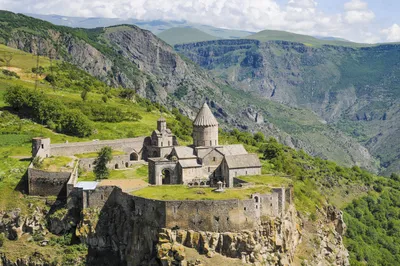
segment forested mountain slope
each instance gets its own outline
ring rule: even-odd
[[[196,109],[207,99],[211,100],[210,105],[224,127],[233,126],[252,131],[261,131],[268,135],[274,136],[292,147],[302,148],[311,154],[331,159],[345,165],[355,164],[372,170],[376,169],[374,160],[367,150],[351,137],[347,136],[335,128],[326,124],[315,114],[308,110],[290,107],[268,100],[263,100],[257,95],[252,95],[240,89],[233,89],[229,83],[217,78],[189,60],[175,52],[173,48],[148,31],[142,30],[135,26],[124,25],[105,28],[87,29],[76,29],[58,26],[22,15],[5,12],[0,12],[0,21],[2,25],[0,31],[0,42],[12,47],[26,51],[45,55],[52,54],[77,66],[110,85],[133,89],[141,96],[163,104],[169,107],[176,107],[183,113],[191,117]]]
[[[335,125],[367,147],[371,153],[379,159],[382,167],[387,168],[386,173],[399,171],[400,145],[400,124],[395,122],[400,120],[400,87],[399,83],[400,69],[400,44],[390,44],[371,47],[356,48],[324,45],[315,47],[298,43],[279,41],[272,41],[262,42],[255,40],[222,40],[180,45],[175,46],[177,50],[201,66],[226,79],[235,87],[259,97],[272,100],[290,106],[311,109],[331,125]]]

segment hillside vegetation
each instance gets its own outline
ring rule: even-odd
[[[230,80],[232,86],[263,99],[268,99],[291,106],[312,110],[328,125],[355,139],[371,153],[379,162],[382,174],[389,175],[393,172],[399,172],[399,152],[400,142],[398,138],[400,113],[400,92],[398,78],[400,71],[398,63],[400,46],[396,44],[357,48],[332,46],[311,46],[298,43],[283,41],[275,41],[261,42],[252,40],[230,41],[222,40],[195,44],[177,45],[176,49],[206,69],[225,79]],[[290,40],[300,42],[296,35]]]
[[[179,44],[197,42],[215,40],[221,39],[219,38],[206,33],[198,29],[192,28],[184,28],[181,27],[177,28],[172,28],[161,32],[161,33],[157,34],[157,38],[158,37],[164,41],[172,46],[176,45],[174,44]]]
[[[245,39],[250,39],[257,40],[262,42],[273,41],[283,41],[300,43],[304,44],[308,46],[313,46],[332,45],[350,47],[365,47],[373,45],[357,43],[335,39],[328,39],[318,38],[306,35],[297,34],[289,32],[284,31],[270,30],[264,30],[245,37]]]

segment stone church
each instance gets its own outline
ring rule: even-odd
[[[157,123],[157,129],[152,133],[151,140],[151,145],[147,146],[148,152],[149,182],[154,185],[171,184],[186,184],[190,186],[215,186],[218,181],[224,182],[227,187],[233,187],[235,178],[240,176],[261,174],[261,164],[257,154],[249,154],[241,144],[235,145],[219,145],[218,140],[218,122],[205,102],[197,115],[193,123],[193,146],[178,146],[175,137],[167,127],[165,118],[160,118]]]

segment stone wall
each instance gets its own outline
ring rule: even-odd
[[[67,192],[66,185],[71,176],[71,172],[49,172],[32,168],[34,167],[28,167],[28,189],[30,195],[41,196],[56,196],[67,197]]]
[[[156,243],[161,239],[159,233],[165,230],[190,234],[194,232],[207,232],[207,241],[203,243],[214,243],[212,251],[230,257],[242,257],[244,251],[236,248],[243,248],[241,240],[243,232],[257,232],[255,238],[263,246],[263,241],[272,241],[267,247],[274,248],[278,253],[281,249],[286,250],[292,238],[286,236],[295,226],[289,230],[287,223],[283,221],[290,211],[287,208],[287,213],[274,213],[275,211],[283,208],[275,205],[280,204],[277,190],[265,195],[254,194],[252,199],[240,200],[190,201],[164,201],[147,199],[126,194],[116,187],[99,187],[92,191],[74,190],[80,192],[82,196],[83,217],[77,229],[78,235],[83,242],[87,243],[91,252],[98,252],[98,256],[114,256],[114,262],[118,261],[118,265],[148,265],[148,261],[157,256],[158,249]],[[198,247],[192,245],[195,238],[202,243],[198,238],[181,237],[181,243],[189,247]],[[212,240],[208,238],[216,234],[223,234],[224,240],[220,236]],[[227,253],[229,246],[232,241],[236,243],[233,249]],[[250,256],[255,250],[251,249],[246,256]],[[228,240],[224,237],[232,237],[236,238]],[[261,214],[274,214],[267,217]],[[254,244],[248,242],[254,249]],[[263,249],[266,255],[269,251]]]
[[[131,158],[129,154],[125,155],[123,155],[113,156],[113,159],[106,166],[110,169],[125,169],[132,166],[134,164],[139,162],[143,163],[143,161],[139,160],[141,161],[130,160]],[[94,167],[94,162],[97,158],[83,158],[79,160],[79,165],[83,170],[88,171],[93,171]]]
[[[223,163],[224,166],[221,168],[223,172],[222,173],[226,180],[225,181],[227,184],[227,186],[232,187],[234,186],[234,180],[233,180],[235,177],[251,175],[260,175],[261,173],[261,167],[237,168],[239,169],[230,169],[225,166],[226,164],[227,163]]]
[[[145,137],[137,137],[139,138],[134,138],[115,140],[104,140],[100,141],[80,142],[71,143],[55,144],[51,144],[51,156],[72,156],[76,154],[81,154],[85,153],[98,152],[102,147],[108,146],[115,150],[125,151],[129,154],[134,151],[140,155],[143,148]]]
[[[216,232],[237,231],[254,228],[258,226],[262,217],[278,217],[282,216],[285,210],[285,188],[276,188],[269,194],[254,194],[251,199],[240,200],[236,199],[228,200],[203,200],[181,201],[166,201],[146,199],[130,195],[122,192],[118,192],[118,198],[110,198],[114,191],[120,189],[113,187],[99,187],[92,191],[82,191],[83,208],[103,208],[106,203],[111,201],[119,204],[119,200],[125,201],[129,200],[134,208],[130,210],[131,215],[142,216],[144,212],[148,211],[148,206],[152,206],[151,212],[157,212],[165,214],[165,223],[161,226],[164,228],[180,228],[188,230],[212,231]]]

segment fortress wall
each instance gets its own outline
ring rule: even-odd
[[[110,186],[106,186],[102,187],[98,187],[94,190],[82,190],[82,196],[83,208],[98,208],[102,209],[106,203],[114,200],[111,196],[113,192],[116,187]]]
[[[238,231],[242,229],[252,229],[257,223],[257,217],[254,215],[255,211],[254,204],[251,204],[251,200],[240,201],[238,200],[218,200],[216,201],[208,200],[202,201],[166,201],[166,227],[171,228],[178,227],[182,229],[201,231],[226,232],[229,231]],[[246,206],[246,212],[244,209]]]
[[[278,195],[275,193],[270,193],[272,194],[268,194],[260,195],[260,203],[261,201],[260,208],[260,216],[263,217],[263,216],[268,217],[275,217],[279,216],[278,199]]]
[[[145,137],[140,137],[138,138],[134,138],[115,140],[92,141],[90,142],[81,142],[58,144],[51,144],[51,155],[56,156],[72,156],[76,154],[88,153],[93,152],[98,152],[102,148],[106,146],[110,146],[113,150],[117,150],[124,151],[129,153],[134,150],[138,153],[142,150],[144,142]]]
[[[34,167],[28,167],[28,187],[30,195],[43,196],[59,196],[66,197],[67,190],[66,189],[66,185],[71,176],[71,172],[49,172],[32,168]]]
[[[132,161],[130,161],[130,155],[128,154],[126,155],[113,156],[113,159],[106,166],[110,169],[124,169],[128,167],[132,166]],[[93,171],[94,167],[94,162],[96,158],[81,158],[78,165],[86,171]],[[118,167],[115,166],[119,165],[118,166]]]
[[[279,217],[283,214],[278,212],[280,211],[279,203],[281,192],[285,189],[277,189],[271,194],[256,195],[258,198],[258,204],[254,198],[252,199],[239,200],[235,199],[229,200],[213,200],[169,201],[155,200],[138,197],[122,192],[121,188],[105,186],[106,187],[98,187],[93,191],[82,191],[82,196],[83,208],[98,208],[103,209],[107,207],[122,210],[127,216],[131,217],[134,221],[147,224],[152,228],[177,228],[187,230],[218,232],[238,232],[242,230],[248,230],[255,229],[260,223],[262,217]]]

